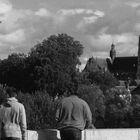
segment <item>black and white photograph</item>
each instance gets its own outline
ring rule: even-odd
[[[140,0],[0,0],[0,140],[140,140]]]

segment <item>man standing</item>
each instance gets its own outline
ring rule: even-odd
[[[81,140],[81,131],[85,129],[86,128],[91,128],[92,124],[92,115],[90,109],[88,105],[85,101],[81,99],[77,96],[77,92],[72,92],[71,90],[71,95],[68,97],[63,98],[60,102],[57,109],[56,114],[56,119],[58,123],[58,128],[60,131],[61,140]]]
[[[17,99],[16,98],[17,95],[15,89],[13,88],[7,88],[7,92],[6,90],[8,96],[7,101],[3,103],[0,107],[0,124],[1,140],[20,140],[22,137],[22,140],[26,140],[27,136],[26,131],[27,126],[26,123],[26,116],[25,109],[23,105],[24,104],[19,103]]]

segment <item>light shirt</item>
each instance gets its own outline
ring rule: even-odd
[[[27,136],[26,131],[27,127],[26,120],[26,115],[24,107],[22,104],[18,102],[16,98],[12,97],[13,98],[8,98],[7,102],[3,103],[0,107],[0,123],[1,129],[0,127],[1,133],[1,137],[9,137],[22,138],[22,140],[26,140]]]

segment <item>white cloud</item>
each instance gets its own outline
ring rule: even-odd
[[[136,45],[129,43],[124,43],[116,45],[116,48],[117,56],[137,56],[138,52],[138,47],[137,43]]]
[[[135,24],[134,29],[134,31],[136,35],[140,35],[140,23],[136,23],[138,24]]]
[[[70,16],[80,14],[94,14],[94,11],[91,9],[82,9],[78,8],[80,9],[62,9],[57,12],[60,14],[66,16]]]
[[[5,0],[1,0],[0,3],[0,14],[4,14],[12,10],[12,6],[9,2]]]
[[[93,23],[99,18],[95,16],[91,16],[89,17],[85,17],[83,18],[85,23]]]
[[[87,14],[94,14],[94,11],[92,9],[88,9],[84,12]]]
[[[92,46],[96,47],[95,46],[100,50],[101,49],[105,50],[102,48],[106,46],[110,46],[110,45],[112,42],[112,36],[108,34],[101,34],[103,35],[99,35],[98,37],[90,36],[92,35],[87,36],[87,38],[89,42],[91,45]]]
[[[86,28],[88,25],[96,22],[98,18],[97,16],[90,16],[88,17],[83,17],[83,18],[77,25],[77,29],[82,31],[85,32],[86,30]]]
[[[48,10],[44,8],[40,8],[39,10],[35,12],[35,15],[45,17],[50,17],[51,15],[50,11],[48,11]]]
[[[102,17],[106,14],[104,12],[97,10],[94,12],[95,15],[99,17]]]
[[[114,43],[116,47],[117,55],[120,56],[130,56],[135,55],[137,51],[137,47],[138,41],[137,37],[130,33],[120,34],[122,35],[117,34],[115,35],[107,34],[103,33],[105,34],[101,34],[97,36],[91,35],[87,35],[86,42],[87,40],[86,45],[89,47],[85,49],[89,49],[91,51],[88,51],[88,56],[90,52],[91,53],[93,54],[91,55],[98,57],[107,58],[109,55],[109,51],[111,47],[111,44]]]
[[[133,43],[135,39],[134,40],[134,35],[130,33],[123,33],[125,34],[118,35],[114,35],[114,36],[116,43]]]
[[[95,52],[92,53],[94,57],[100,58],[104,58],[104,59],[108,57],[109,56],[109,52],[103,51],[105,52],[99,51]]]
[[[11,33],[4,35],[0,34],[0,41],[6,43],[14,43],[15,44],[20,43],[24,41],[25,41],[25,34],[23,29],[18,29],[20,30],[17,30]]]
[[[140,2],[127,2],[126,4],[134,8],[135,8],[140,6]]]
[[[89,13],[93,15],[83,17],[81,21],[77,24],[77,28],[80,30],[85,31],[87,26],[90,24],[95,23],[98,19],[99,18],[103,17],[105,14],[104,12],[97,10],[95,12],[92,10],[93,11],[88,10],[90,11],[86,11],[86,13]]]
[[[60,25],[64,27],[64,22],[65,24],[66,18],[64,16],[58,15],[54,15],[53,20],[54,27],[56,27],[56,25]]]

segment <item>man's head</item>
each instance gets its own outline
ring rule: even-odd
[[[7,89],[6,87],[6,92],[9,98],[14,97],[16,97],[17,96],[16,89],[12,87],[8,87]]]

